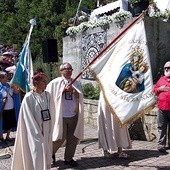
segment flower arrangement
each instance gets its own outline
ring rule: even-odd
[[[105,15],[94,21],[87,21],[87,17],[85,16],[80,16],[78,19],[80,24],[77,26],[73,26],[69,27],[66,31],[66,34],[72,37],[75,37],[76,34],[83,32],[89,29],[94,29],[92,28],[100,27],[105,30],[109,28],[109,24],[114,23],[119,27],[122,28],[124,24],[125,21],[129,18],[129,19],[133,17],[132,16],[131,12],[127,11],[119,11],[109,16]],[[160,18],[166,21],[169,19],[170,15],[170,10],[165,10],[165,12],[161,12],[160,10],[153,6],[154,7],[152,11],[151,9],[149,13],[149,17],[156,18]],[[140,2],[142,0],[130,0],[131,4],[132,3]],[[151,3],[152,0],[148,1]],[[150,4],[153,5],[155,4]]]
[[[118,12],[114,13],[111,17],[114,22],[124,21],[128,18],[132,18],[132,14],[131,13],[127,11],[122,11],[124,12]]]
[[[166,10],[163,12],[162,12],[158,9],[156,10],[154,10],[150,11],[149,16],[149,17],[156,18],[160,18],[164,20],[165,21],[167,21],[169,19],[170,15],[170,10]]]
[[[110,16],[105,15],[101,17],[96,21],[92,21],[82,22],[80,25],[76,26],[69,27],[66,31],[66,34],[70,36],[74,36],[78,33],[84,32],[85,31],[89,29],[94,29],[92,28],[100,27],[104,29],[105,27],[106,29],[109,27],[106,27],[110,24],[115,22],[116,23],[122,21],[124,21],[129,18],[132,18],[132,14],[128,11],[119,11],[121,12],[117,12]]]
[[[78,18],[79,22],[83,22],[88,21],[88,17],[84,15],[83,15],[79,17]]]
[[[160,11],[154,11],[156,12],[152,12],[148,15],[151,17],[156,18],[165,18],[166,17],[165,13],[163,13]]]
[[[77,28],[76,30],[76,26],[72,26],[70,27],[66,30],[66,34],[72,36],[78,33]]]

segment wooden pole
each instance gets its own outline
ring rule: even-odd
[[[82,0],[80,0],[78,6],[77,11],[75,16],[73,25],[75,26],[78,18],[78,14],[79,10]]]

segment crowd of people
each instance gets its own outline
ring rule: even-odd
[[[2,143],[5,140],[11,141],[10,135],[10,131],[17,127],[11,169],[16,170],[30,169],[35,170],[46,170],[50,169],[52,164],[55,164],[56,160],[55,155],[57,151],[61,146],[65,146],[64,163],[72,167],[76,167],[78,165],[74,157],[77,145],[83,139],[84,133],[83,95],[80,83],[77,80],[70,84],[73,80],[72,75],[73,69],[71,63],[64,63],[59,66],[61,77],[57,77],[48,83],[48,77],[41,68],[35,71],[33,78],[33,83],[34,87],[30,92],[26,93],[21,103],[19,97],[19,89],[15,86],[10,85],[8,82],[8,74],[4,72],[0,72],[0,99],[1,103],[0,122],[0,139]],[[104,157],[112,157],[123,158],[127,159],[131,156],[126,153],[126,149],[132,148],[128,127],[120,127],[116,119],[115,119],[103,97],[103,93],[101,91],[98,106],[98,138],[99,148],[102,148]],[[157,118],[158,122],[158,152],[166,152],[166,145],[167,137],[170,146],[170,119],[170,60],[164,64],[164,76],[161,77],[155,85],[153,90],[158,98],[158,107],[159,109]],[[2,136],[6,133],[6,137]]]

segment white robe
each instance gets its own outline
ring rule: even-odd
[[[118,147],[126,148],[130,149],[131,148],[131,144],[130,137],[127,127],[121,128],[114,118],[113,117],[112,113],[111,113],[106,105],[106,104],[104,100],[103,95],[101,92],[100,96],[98,108],[98,123],[99,147],[100,148],[109,152],[116,151],[118,150]]]
[[[43,121],[41,116],[41,112],[42,108],[44,110],[48,108],[49,110],[50,96],[48,92],[44,92],[40,95],[36,93],[35,92],[33,96],[33,92],[27,92],[22,102],[20,110],[18,123],[14,148],[11,170],[46,170],[51,166],[52,158],[52,127],[51,120],[45,121]]]
[[[64,78],[62,77],[58,77],[50,82],[47,86],[46,90],[50,92],[51,96],[51,102],[51,106],[54,110],[54,114],[52,118],[53,122],[53,138],[52,136],[53,141],[57,141],[58,139],[62,139],[63,133],[63,118],[61,106],[62,96],[65,85]],[[79,94],[79,103],[78,120],[77,125],[74,134],[75,138],[76,136],[79,140],[83,139],[84,135],[84,118],[83,99],[83,95],[81,91],[80,83],[77,81],[75,81],[72,85],[76,90]]]

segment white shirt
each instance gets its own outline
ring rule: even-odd
[[[76,102],[75,98],[73,94],[69,92],[67,93],[68,92],[64,92],[62,96],[62,113],[63,117],[67,117],[67,118],[75,116],[76,114],[75,110],[76,106]],[[65,83],[66,84],[72,80],[68,80],[64,79]],[[70,101],[69,99],[70,97]]]
[[[3,98],[7,97],[7,100],[5,105],[4,110],[9,110],[14,108],[14,102],[12,97],[13,93],[13,89],[11,87],[7,89],[7,87],[5,86],[3,86],[2,91],[2,96]]]

